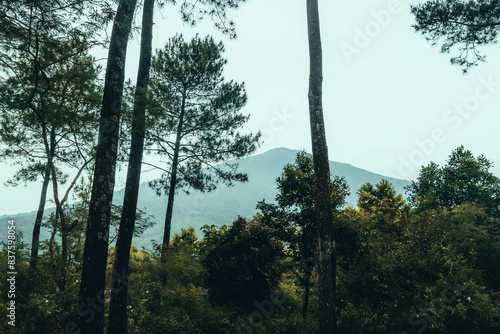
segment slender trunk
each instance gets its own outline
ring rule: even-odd
[[[129,268],[129,255],[134,231],[142,161],[143,155],[145,132],[146,95],[148,86],[152,47],[152,37],[154,0],[144,0],[142,26],[141,47],[133,113],[132,134],[129,163],[120,226],[115,249],[115,257],[113,267],[114,272],[124,273],[125,278],[117,280],[112,280],[112,292],[110,302],[109,325],[109,334],[127,334],[127,299],[128,289],[127,280]]]
[[[54,251],[55,243],[55,237],[57,233],[58,225],[57,227],[57,222],[59,218],[58,212],[56,211],[55,219],[52,232],[49,241],[49,255],[51,263],[52,274],[55,282],[59,281],[58,280],[59,273],[57,269],[57,265],[55,257],[55,249]]]
[[[186,95],[186,90],[184,90],[183,94],[178,126],[177,128],[176,139],[174,147],[174,152],[171,171],[167,207],[164,230],[161,259],[164,263],[166,260],[166,253],[169,245],[171,226],[175,193],[176,189],[177,175],[178,161],[180,148],[180,144],[182,135],[184,118],[185,111]]]
[[[63,330],[63,314],[66,301],[67,289],[67,277],[68,255],[68,244],[67,242],[68,234],[65,215],[64,214],[60,216],[61,246],[61,261],[58,280],[59,296],[56,325],[54,329],[54,334],[61,333]]]
[[[167,204],[167,208],[165,220],[163,241],[162,246],[162,252],[161,257],[162,261],[166,261],[166,253],[169,246],[170,235],[171,231],[171,224],[173,212],[173,208],[175,193],[175,185],[177,181],[177,172],[176,168],[178,163],[178,154],[179,156],[177,145],[174,148],[174,153],[170,178],[170,185]]]
[[[39,205],[35,221],[33,232],[31,253],[29,267],[29,278],[30,286],[33,279],[36,269],[38,260],[38,256],[39,240],[41,224],[43,217],[44,210],[46,201],[47,193],[50,180],[50,169],[48,165],[47,165],[45,170],[40,199]]]
[[[57,174],[53,159],[54,152],[56,145],[55,130],[54,126],[51,130],[49,136],[49,140],[46,139],[46,128],[44,124],[42,128],[42,135],[46,151],[48,163],[47,164],[51,173],[51,178],[53,190],[53,196],[56,207],[56,218],[54,230],[57,228],[57,221],[60,220],[61,242],[61,262],[56,281],[58,285],[59,293],[59,300],[58,304],[56,325],[54,328],[54,334],[62,332],[62,326],[64,306],[66,299],[67,267],[68,246],[67,241],[67,237],[66,216],[64,212],[63,207],[66,197],[61,201],[59,198]],[[54,243],[54,232],[51,238],[51,242]],[[76,176],[78,179],[80,171]],[[69,192],[72,186],[70,186]]]
[[[45,169],[44,177],[42,187],[39,205],[36,217],[33,231],[32,242],[32,246],[29,266],[28,275],[28,289],[27,294],[29,295],[31,292],[32,282],[34,278],[38,261],[38,256],[39,240],[41,225],[42,220],[46,201],[47,193],[50,180],[51,170],[49,161],[47,163]],[[50,134],[50,159],[52,159],[54,155],[55,151],[55,133],[53,128]]]
[[[23,295],[24,305],[27,305],[32,293],[33,288],[35,285],[35,281],[38,259],[39,239],[41,226],[46,200],[47,193],[50,180],[50,169],[48,163],[45,169],[39,205],[33,231],[31,252],[29,265],[28,270],[28,278],[25,291]],[[20,321],[28,321],[29,318],[28,313],[30,313],[25,311],[20,313],[25,317]]]
[[[322,52],[319,17],[318,0],[307,0],[307,17],[310,60],[309,96],[309,109],[311,133],[315,178],[315,207],[318,229],[319,260],[318,275],[319,315],[319,334],[331,334],[337,332],[337,323],[335,305],[335,269],[336,265],[335,258],[335,243],[333,237],[333,216],[330,196],[331,192],[331,186],[328,154],[324,123],[322,103]]]
[[[77,313],[78,317],[77,323],[82,334],[102,334],[104,330],[104,298],[106,269],[108,250],[110,216],[114,185],[121,109],[121,100],[123,91],[127,46],[137,0],[120,0],[112,31],[108,55],[100,120],[99,138],[97,148],[92,190],[84,250],[81,281]],[[93,307],[89,306],[89,300],[97,300],[98,304]]]
[[[304,290],[305,288],[304,297],[303,308],[302,313],[303,319],[306,319],[307,317],[308,306],[309,302],[310,284],[311,272],[307,271],[306,271],[304,279]]]
[[[309,237],[311,236],[311,232],[316,232],[314,226],[305,226],[302,230],[302,236],[301,234],[302,243],[303,263],[307,263],[308,259],[313,258],[316,248],[311,246]],[[306,270],[303,278],[304,290],[304,297],[302,313],[303,319],[306,319],[308,310],[310,291],[310,281],[314,268],[314,264]]]

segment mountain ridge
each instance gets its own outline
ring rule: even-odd
[[[258,201],[265,200],[273,203],[277,193],[275,179],[280,176],[284,166],[294,162],[296,154],[300,151],[286,148],[275,148],[260,154],[236,160],[239,164],[239,170],[248,174],[249,182],[239,183],[232,187],[219,185],[215,191],[208,193],[192,192],[189,196],[181,191],[176,195],[172,223],[172,234],[179,233],[181,229],[193,226],[200,237],[199,229],[204,225],[230,225],[238,216],[250,218],[257,213],[256,206]],[[383,176],[345,163],[330,161],[330,168],[332,175],[344,176],[350,188],[350,194],[347,198],[347,205],[356,205],[357,199],[357,190],[367,182],[375,184],[385,179],[391,182],[398,193],[404,194],[404,187],[410,184],[410,181]],[[133,243],[139,247],[151,248],[151,240],[160,241],[162,237],[167,200],[166,196],[158,197],[154,191],[148,187],[147,182],[142,182],[139,192],[138,208],[155,217],[156,225],[146,231],[140,239],[134,239]],[[37,211],[23,213],[2,215],[0,220],[15,219],[19,230],[23,231],[25,241],[31,239],[31,229]],[[121,205],[123,201],[124,189],[115,191],[113,203]],[[49,233],[48,229],[42,228],[41,239],[48,239]],[[49,208],[44,211],[46,217],[54,208]]]

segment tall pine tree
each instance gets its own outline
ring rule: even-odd
[[[336,252],[333,231],[333,218],[331,198],[331,188],[328,153],[324,122],[322,100],[322,84],[323,80],[322,61],[322,51],[319,15],[318,0],[307,0],[307,17],[310,63],[309,91],[308,96],[313,159],[315,180],[315,206],[318,229],[319,260],[318,277],[319,313],[319,322],[320,334],[331,334],[337,332],[337,324],[335,300],[336,278]]]
[[[180,188],[193,188],[200,191],[213,191],[219,181],[231,186],[236,181],[247,181],[246,174],[238,172],[238,163],[226,163],[227,159],[244,157],[255,151],[259,144],[260,133],[241,134],[239,131],[248,120],[250,116],[240,113],[247,99],[243,84],[224,80],[223,69],[227,61],[222,56],[224,49],[222,43],[216,44],[211,37],[201,38],[197,36],[190,42],[185,42],[181,35],[177,35],[168,42],[163,50],[159,50],[152,63],[152,82],[153,90],[151,114],[152,124],[148,132],[149,149],[159,154],[169,156],[171,161],[162,178],[151,184],[158,194],[165,192],[168,196],[167,208],[163,240],[162,256],[164,260],[169,242],[175,193]]]
[[[109,234],[110,215],[115,179],[118,139],[118,131],[121,113],[121,102],[124,83],[126,55],[129,35],[136,6],[136,0],[120,0],[113,26],[109,48],[100,118],[100,123],[92,190],[83,259],[82,276],[79,295],[78,320],[78,326],[83,334],[102,334],[104,330],[104,308],[99,308],[91,314],[87,314],[80,306],[88,305],[88,300],[101,300],[105,289],[105,281]]]
[[[115,257],[113,265],[113,270],[127,276],[129,272],[129,256],[135,227],[137,203],[139,190],[145,133],[146,96],[148,87],[152,48],[153,28],[154,0],[144,0],[142,24],[141,45],[133,112],[129,163],[119,231],[115,249]],[[111,294],[110,304],[109,329],[109,334],[124,334],[128,332],[127,323],[127,305],[128,283],[126,279],[112,280],[114,294]]]

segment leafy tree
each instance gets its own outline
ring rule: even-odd
[[[386,258],[393,267],[400,267],[399,271],[407,277],[415,296],[405,296],[406,302],[399,304],[408,310],[406,319],[411,319],[414,325],[418,317],[427,317],[426,325],[433,331],[460,333],[480,332],[493,333],[499,329],[498,304],[498,285],[490,279],[498,273],[497,266],[492,266],[492,261],[498,261],[498,248],[499,244],[498,233],[493,234],[496,219],[477,204],[463,204],[450,209],[441,207],[426,209],[413,216],[400,245],[393,245],[391,253],[399,254],[397,258]],[[420,330],[424,324],[419,320],[418,325]],[[413,306],[406,304],[412,299]],[[398,248],[407,250],[403,252],[397,251]],[[399,257],[401,265],[396,265]],[[443,298],[443,291],[447,293]],[[405,258],[410,259],[409,264]],[[395,282],[396,278],[390,279]]]
[[[2,94],[3,142],[10,146],[2,153],[13,161],[23,153],[29,163],[22,167],[13,179],[14,183],[33,181],[41,174],[44,179],[38,211],[34,226],[27,295],[30,294],[38,259],[39,233],[50,179],[59,219],[55,222],[61,225],[61,230],[65,234],[72,225],[67,226],[63,206],[75,182],[71,183],[64,196],[59,197],[59,186],[65,177],[56,166],[60,161],[73,166],[77,165],[78,175],[91,160],[82,143],[92,143],[87,131],[92,121],[92,108],[88,104],[95,96],[95,70],[92,63],[85,55],[88,48],[98,42],[94,37],[107,20],[109,6],[99,1],[89,1],[71,2],[59,0],[43,1],[11,1],[7,0],[0,3],[0,57]],[[66,257],[62,255],[61,274],[58,279],[59,296],[58,321],[56,328],[60,326],[62,314],[61,306],[65,300],[66,280]],[[12,112],[17,109],[25,114],[17,112],[12,119],[6,110]],[[75,75],[79,70],[81,77],[79,82],[75,82]],[[68,249],[63,237],[63,253]],[[87,107],[87,118],[81,116]],[[21,123],[20,127],[15,127],[16,119]]]
[[[433,265],[439,257],[435,252],[434,244],[421,245],[419,240],[430,239],[426,227],[416,228],[417,224],[413,225],[408,207],[400,195],[396,194],[392,185],[384,180],[375,185],[365,184],[358,191],[358,209],[347,208],[337,218],[335,223],[344,227],[344,232],[336,237],[340,240],[345,239],[339,248],[338,267],[339,290],[338,288],[339,328],[342,332],[347,331],[373,333],[398,332],[405,330],[411,307],[425,304],[421,297],[426,286],[423,282],[435,282],[435,276],[430,280],[429,275],[438,267]],[[427,254],[431,248],[433,252]],[[423,265],[417,264],[421,260]]]
[[[477,203],[464,203],[451,209],[440,206],[411,210],[386,180],[376,185],[365,184],[359,191],[358,210],[348,208],[336,218],[337,224],[350,226],[349,245],[356,245],[345,251],[343,243],[339,249],[339,290],[340,330],[345,331],[356,331],[371,333],[428,331],[434,333],[446,332],[465,333],[484,331],[493,333],[498,327],[498,317],[494,315],[498,296],[497,266],[492,265],[493,261],[498,261],[498,226],[495,217]]]
[[[180,234],[175,234],[171,241],[173,250],[174,249],[181,249],[179,248],[185,249],[191,253],[193,253],[194,252],[196,248],[196,244],[198,240],[195,231],[193,227],[190,227],[186,229],[182,228]]]
[[[498,16],[500,12],[500,1],[496,0],[445,0],[434,0],[411,6],[411,11],[417,21],[413,27],[435,45],[441,42],[441,52],[446,53],[453,51],[458,55],[451,57],[451,64],[462,66],[464,73],[473,66],[477,66],[478,62],[485,60],[485,56],[481,54],[479,50],[481,46],[497,43],[499,29]]]
[[[293,258],[294,265],[299,268],[300,281],[304,288],[303,310],[301,315],[306,318],[309,300],[310,281],[317,251],[317,236],[316,213],[314,207],[314,183],[313,160],[311,155],[303,151],[298,153],[294,164],[289,164],[285,166],[281,176],[276,181],[279,193],[276,197],[277,204],[268,204],[260,201],[257,207],[262,211],[264,222],[273,228],[278,238],[286,243],[287,249]],[[345,205],[345,198],[348,194],[348,186],[343,178],[335,177],[331,183],[332,192],[331,198],[336,216],[341,206]]]
[[[0,5],[0,66],[2,70],[0,77],[3,127],[2,142],[7,146],[2,152],[1,158],[8,158],[10,163],[23,164],[9,184],[16,185],[21,182],[31,182],[42,176],[43,182],[37,216],[34,225],[30,268],[31,278],[36,268],[40,229],[51,172],[48,158],[64,160],[69,164],[76,155],[76,162],[82,156],[74,152],[72,158],[67,145],[70,137],[81,130],[82,118],[74,120],[74,128],[69,131],[67,127],[70,116],[61,118],[61,124],[66,124],[65,131],[55,120],[54,113],[62,113],[64,107],[72,111],[69,115],[74,118],[76,114],[75,107],[80,112],[86,108],[90,109],[89,104],[98,95],[95,90],[95,69],[86,54],[86,50],[98,42],[94,37],[98,31],[96,27],[106,22],[103,15],[108,13],[106,5],[98,1],[71,2],[54,0],[42,2],[30,1],[13,1],[5,0]],[[46,152],[42,138],[42,127],[46,127],[49,147]],[[75,75],[79,70],[80,82],[75,82]],[[90,15],[93,8],[97,10],[100,6],[102,10]],[[48,116],[49,108],[56,109]],[[93,141],[86,138],[79,143]],[[16,110],[23,110],[21,117]],[[66,84],[61,84],[62,80],[67,80]],[[62,137],[66,143],[60,143]],[[29,118],[26,113],[33,113]],[[56,170],[61,179],[62,174]],[[66,20],[70,16],[74,20]]]
[[[397,195],[395,190],[390,182],[386,180],[382,180],[381,182],[374,187],[374,186],[369,183],[364,184],[358,191],[359,198],[358,201],[358,207],[360,211],[375,218],[376,221],[382,224],[395,220],[397,214],[406,204],[401,194]]]
[[[422,168],[418,177],[407,189],[411,203],[418,208],[429,206],[433,207],[440,206],[451,208],[461,205],[468,202],[474,202],[489,209],[493,214],[498,215],[500,208],[500,179],[493,175],[489,170],[493,165],[486,157],[482,156],[474,157],[473,153],[461,146],[452,152],[447,161],[446,165],[440,167],[436,164],[431,162],[428,166]]]
[[[97,80],[97,70],[93,64],[93,58],[81,53],[46,67],[44,71],[44,79],[39,82],[34,81],[32,74],[33,67],[30,60],[18,60],[17,72],[5,82],[1,89],[1,102],[2,113],[0,134],[3,142],[7,146],[2,150],[4,155],[15,159],[22,157],[28,162],[15,176],[14,181],[22,181],[35,180],[40,172],[45,175],[38,215],[34,228],[30,266],[30,287],[33,283],[38,257],[40,225],[49,178],[52,183],[53,198],[56,206],[56,215],[53,234],[59,229],[62,234],[62,248],[60,273],[56,276],[60,295],[59,319],[56,328],[61,326],[63,307],[65,302],[67,269],[67,235],[74,226],[66,219],[65,204],[77,180],[93,159],[94,129],[96,125],[95,109],[100,96]],[[61,192],[61,186],[66,180],[66,176],[60,172],[61,168],[68,166],[75,169],[76,175],[71,181],[65,192]],[[58,50],[46,50],[49,54],[40,56],[40,61],[45,61],[53,55],[66,52],[67,45],[61,44]],[[37,86],[35,96],[33,92],[33,86]]]
[[[158,51],[152,62],[152,107],[150,111],[152,123],[148,128],[149,145],[148,149],[162,155],[166,155],[172,160],[161,179],[149,183],[159,195],[164,192],[168,195],[168,199],[162,250],[166,251],[169,242],[174,200],[176,190],[189,187],[201,191],[213,191],[219,181],[231,186],[236,181],[247,181],[247,175],[237,171],[238,163],[228,163],[218,164],[234,157],[240,158],[252,153],[257,148],[260,134],[242,134],[238,131],[250,118],[240,112],[247,99],[243,85],[233,81],[225,82],[223,75],[223,68],[228,61],[221,56],[224,51],[222,43],[216,44],[211,37],[201,38],[197,36],[190,42],[185,42],[181,35],[177,35],[165,45],[164,49]]]
[[[18,59],[29,59],[35,67],[31,74],[36,78],[43,81],[45,69],[58,62],[69,58],[76,54],[87,51],[90,47],[101,44],[99,34],[109,21],[113,18],[114,12],[109,3],[101,0],[71,1],[63,0],[31,1],[5,0],[0,3],[0,67],[5,71],[15,70]],[[41,50],[56,50],[60,43],[71,46],[53,57],[49,61]],[[33,93],[37,90],[35,86]]]
[[[318,0],[306,0],[310,64],[309,89],[308,95],[309,103],[309,112],[315,180],[315,206],[318,230],[319,252],[319,334],[337,333],[337,323],[335,301],[336,269],[336,254],[332,223],[333,221],[332,204],[330,199],[331,189],[328,153],[324,123],[322,100],[322,84],[323,80],[322,57],[322,52]]]
[[[130,332],[160,334],[166,333],[179,334],[205,333],[210,334],[235,332],[235,322],[233,318],[233,310],[209,304],[208,291],[204,285],[202,279],[203,269],[197,249],[198,241],[191,227],[172,237],[172,247],[167,250],[169,254],[165,262],[161,260],[161,244],[157,245],[158,251],[151,254],[147,252],[137,252],[132,246],[130,269],[130,289],[129,314]]]
[[[199,246],[202,262],[206,270],[206,276],[204,280],[210,292],[210,299],[215,303],[228,306],[232,305],[246,309],[253,309],[252,301],[268,299],[272,292],[276,287],[282,272],[283,246],[281,242],[272,236],[271,229],[257,219],[249,221],[239,217],[228,229],[225,225],[219,229],[214,226],[203,226],[204,237]]]

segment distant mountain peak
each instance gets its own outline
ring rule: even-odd
[[[239,163],[240,171],[248,174],[249,182],[239,183],[232,187],[228,187],[221,185],[212,193],[205,193],[193,192],[190,196],[180,192],[176,197],[173,216],[172,233],[179,233],[181,229],[193,226],[197,232],[205,224],[218,226],[231,224],[238,216],[249,218],[256,214],[256,203],[264,199],[268,202],[273,202],[277,193],[276,186],[276,179],[280,176],[285,165],[294,163],[298,150],[281,147],[271,149],[265,152],[248,157],[231,161]],[[392,183],[398,193],[404,193],[404,187],[410,183],[409,181],[392,178],[373,173],[346,163],[330,161],[330,167],[332,175],[344,176],[349,185],[351,194],[347,199],[347,203],[355,206],[357,202],[357,190],[364,184],[368,182],[375,184],[385,179]],[[162,238],[166,204],[166,196],[159,197],[148,186],[146,181],[140,185],[138,208],[144,209],[148,215],[153,215],[157,223],[154,227],[146,231],[140,240],[134,240],[134,244],[138,246],[151,247],[151,238],[159,242]],[[25,240],[30,240],[36,211],[27,214],[9,215],[2,215],[2,219],[13,218],[18,220],[18,228],[23,231]],[[123,200],[123,189],[115,192],[114,197],[114,204],[120,204]],[[42,238],[49,238],[49,230],[42,230]],[[47,209],[46,213],[54,210]]]

